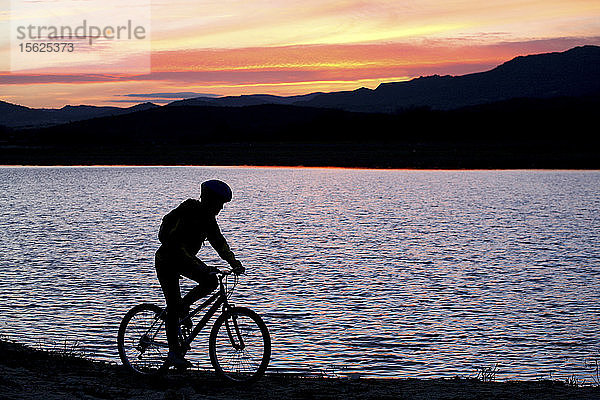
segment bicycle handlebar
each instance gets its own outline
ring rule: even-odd
[[[233,273],[233,268],[229,267],[216,267],[218,271],[218,272],[215,273],[219,273],[223,275],[229,275]]]
[[[234,274],[234,269],[231,267],[214,267],[218,270],[210,272],[210,274],[216,274],[214,275],[220,274],[224,276]],[[240,274],[235,274],[238,275]]]

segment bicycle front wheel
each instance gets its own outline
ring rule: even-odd
[[[249,309],[241,307],[235,307],[221,315],[214,323],[209,340],[209,352],[212,365],[219,376],[229,381],[239,383],[247,383],[257,381],[265,372],[271,357],[271,339],[267,326],[257,313]]]
[[[141,304],[134,307],[126,313],[122,321],[119,328],[117,340],[119,355],[123,364],[131,369],[135,372],[142,374],[154,374],[160,372],[164,369],[166,359],[168,354],[168,346],[165,326],[163,309],[153,304]]]

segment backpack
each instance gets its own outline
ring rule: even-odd
[[[167,244],[170,240],[175,230],[179,217],[180,212],[179,211],[179,206],[171,211],[162,218],[162,221],[159,229],[158,236],[159,241],[163,244]]]
[[[159,230],[158,237],[162,244],[167,244],[172,241],[173,237],[176,232],[176,229],[180,219],[181,218],[191,214],[188,213],[199,205],[199,201],[192,199],[188,199],[182,203],[163,217]]]

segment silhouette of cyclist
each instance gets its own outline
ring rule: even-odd
[[[187,315],[191,304],[210,293],[217,287],[216,268],[208,266],[196,256],[206,238],[222,259],[228,262],[236,274],[241,274],[245,270],[241,263],[236,259],[227,242],[221,233],[216,218],[224,204],[232,200],[232,191],[226,183],[218,180],[209,180],[201,184],[201,200],[187,199],[164,217],[158,234],[161,245],[155,255],[155,264],[157,275],[167,303],[166,329],[169,348],[168,359],[173,366],[186,368],[192,364],[184,358],[178,339],[179,318]],[[199,284],[182,298],[179,283],[181,276],[194,280]]]

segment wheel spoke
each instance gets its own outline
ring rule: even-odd
[[[165,361],[168,349],[164,325],[164,321],[158,317],[162,311],[159,307],[147,304],[134,307],[124,318],[119,330],[119,353],[124,364],[136,372],[145,374],[157,372],[163,365]]]
[[[227,379],[234,381],[246,381],[256,379],[264,373],[270,357],[270,338],[266,327],[260,317],[248,309],[237,308],[225,317],[220,317],[215,324],[211,333],[210,346],[211,361],[217,372]]]

